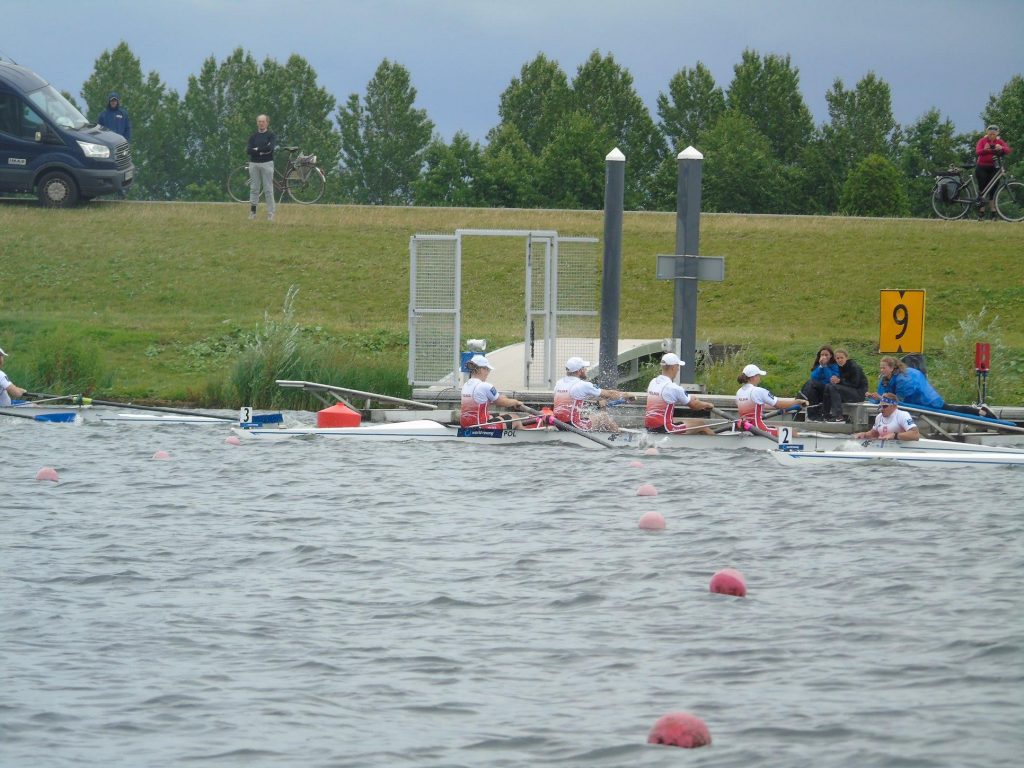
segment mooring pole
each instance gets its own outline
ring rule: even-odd
[[[624,189],[625,155],[616,147],[606,157],[606,181],[604,211],[604,250],[602,280],[602,299],[601,306],[598,385],[602,387],[613,388],[618,387],[618,344],[621,286],[621,262]]]
[[[678,154],[676,244],[676,254],[699,255],[699,230],[701,201],[702,153],[690,146]],[[697,280],[675,280],[674,296],[673,337],[680,340],[679,354],[685,365],[680,369],[681,376],[692,383],[696,374],[696,319],[698,284]]]

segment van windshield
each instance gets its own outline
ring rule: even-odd
[[[59,92],[49,84],[27,95],[30,101],[62,128],[79,129],[89,125],[89,121]]]

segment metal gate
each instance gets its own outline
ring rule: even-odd
[[[464,237],[522,237],[525,241],[525,313],[522,386],[527,389],[534,387],[550,388],[561,374],[561,361],[574,354],[586,355],[592,346],[587,340],[596,338],[598,333],[597,288],[597,238],[561,237],[553,230],[456,230],[454,235],[415,235],[410,239],[409,382],[415,386],[456,386],[460,385],[459,358],[461,347],[461,287],[462,241]]]

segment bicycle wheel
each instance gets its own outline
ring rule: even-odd
[[[227,190],[230,197],[237,202],[243,202],[248,203],[250,199],[250,178],[248,165],[246,164],[233,170],[229,175],[227,183]]]
[[[1000,188],[995,197],[995,206],[1000,216],[1006,221],[1017,222],[1024,220],[1024,183],[1017,181],[1010,181]]]
[[[302,204],[311,204],[317,202],[324,193],[326,182],[323,172],[317,166],[293,166],[288,169],[285,179],[288,193],[295,202]]]
[[[944,199],[942,193],[942,181],[940,180],[934,187],[932,193],[932,208],[941,219],[954,220],[962,218],[968,211],[976,195],[973,194],[973,186],[970,180],[958,187],[956,197],[951,200]]]

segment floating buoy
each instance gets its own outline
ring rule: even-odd
[[[711,744],[711,736],[706,724],[699,718],[689,713],[683,712],[674,712],[661,716],[653,726],[648,736],[647,743],[654,744],[659,744],[684,748],[696,748]]]
[[[713,593],[742,597],[746,596],[747,590],[744,577],[738,570],[727,568],[718,571],[712,577],[710,583],[710,591]]]
[[[637,460],[635,460],[630,462],[629,466],[632,468],[641,468],[643,467],[643,463]]]
[[[636,494],[639,496],[657,496],[658,493],[655,487],[651,484],[642,484],[637,490]]]
[[[58,482],[58,474],[54,467],[43,467],[37,472],[35,480],[39,481]]]
[[[167,452],[162,450],[158,450],[153,454],[152,459],[157,460],[169,460],[171,455]]]
[[[651,530],[663,530],[666,526],[664,517],[659,513],[655,511],[648,511],[641,516],[638,524],[640,529]]]
[[[658,448],[653,446],[645,449],[645,455],[653,456],[659,454]]]
[[[241,445],[241,439],[235,435],[230,435],[225,439],[225,443],[231,445]]]

